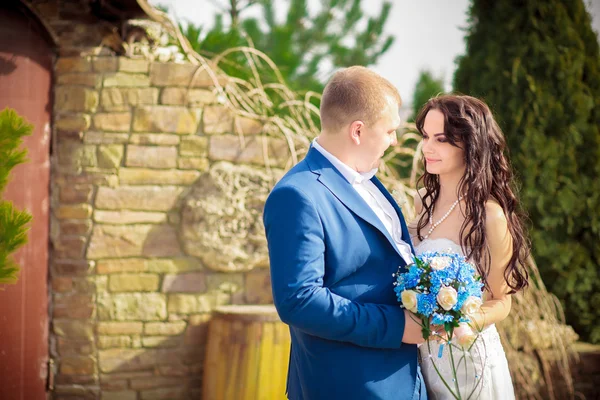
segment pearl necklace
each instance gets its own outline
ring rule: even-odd
[[[463,196],[461,195],[452,205],[445,215],[435,223],[433,223],[433,208],[430,217],[429,215],[429,220],[430,228],[428,232],[424,237],[424,239],[427,239],[436,227],[440,225],[444,220],[448,218],[448,217],[454,209],[459,203],[462,200]]]

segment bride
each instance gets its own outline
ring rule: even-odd
[[[445,95],[431,99],[421,110],[415,123],[423,138],[422,150],[425,161],[425,171],[421,181],[423,186],[415,197],[417,217],[410,227],[417,255],[427,251],[450,251],[462,254],[475,265],[484,285],[483,304],[480,312],[471,319],[471,325],[481,332],[467,356],[469,367],[461,366],[457,372],[457,382],[453,381],[452,368],[448,345],[441,340],[432,339],[419,348],[421,366],[430,399],[454,399],[436,372],[436,367],[456,394],[457,387],[463,399],[472,398],[489,400],[514,399],[514,392],[506,358],[495,325],[507,317],[511,308],[511,295],[528,286],[528,275],[524,265],[529,250],[517,198],[512,187],[512,173],[505,152],[505,139],[486,104],[471,96]],[[442,336],[442,327],[433,327]]]

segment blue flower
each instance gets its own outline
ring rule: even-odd
[[[452,322],[454,318],[452,315],[446,314],[442,314],[435,312],[433,314],[432,324],[437,325],[441,325],[447,322]]]
[[[401,293],[406,290],[413,290],[417,292],[418,300],[417,313],[422,316],[435,318],[436,323],[453,322],[466,319],[460,310],[467,299],[471,296],[482,298],[482,284],[476,278],[477,271],[474,266],[466,261],[465,257],[457,253],[437,252],[426,252],[415,258],[417,262],[407,268],[403,268],[396,276],[395,291],[397,299],[401,303]],[[457,290],[457,302],[453,308],[458,313],[446,314],[437,303],[437,295],[443,286],[451,286]],[[440,257],[451,260],[442,264],[436,264],[434,269],[431,264],[432,259]]]
[[[428,317],[438,308],[436,297],[432,292],[428,294],[418,294],[417,311],[418,313]]]
[[[414,288],[420,283],[422,275],[424,271],[417,266],[413,264],[406,273],[398,274],[397,281],[398,285],[395,287],[402,287],[401,291]]]
[[[470,295],[468,291],[467,291],[465,287],[461,287],[458,292],[457,302],[454,308],[454,310],[459,310],[463,307],[462,306],[467,299]]]
[[[474,277],[475,271],[473,267],[469,264],[467,263],[463,263],[458,271],[457,278],[459,281],[464,282],[469,282],[474,281]]]

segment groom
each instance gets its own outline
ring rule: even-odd
[[[426,399],[426,393],[417,363],[417,343],[423,342],[420,326],[410,318],[409,312],[400,308],[393,290],[393,272],[411,262],[413,249],[402,213],[388,192],[374,175],[385,150],[391,145],[397,144],[396,131],[400,123],[398,112],[401,101],[399,94],[390,82],[364,67],[351,67],[337,72],[325,87],[320,107],[322,131],[314,141],[306,157],[287,173],[274,188],[265,204],[264,221],[269,250],[274,303],[282,320],[290,326],[292,344],[286,392],[290,400],[307,400]]]

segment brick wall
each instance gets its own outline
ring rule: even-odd
[[[272,180],[265,172],[261,123],[234,115],[213,95],[209,74],[190,64],[158,63],[122,57],[58,57],[55,70],[54,135],[52,163],[51,272],[52,299],[51,356],[56,366],[54,398],[165,399],[186,398],[200,394],[206,327],[212,309],[221,304],[267,303],[272,302],[260,214]],[[267,146],[272,168],[282,167],[288,155],[284,141],[270,140]],[[234,186],[237,179],[247,183]],[[244,132],[244,147],[239,133]]]

